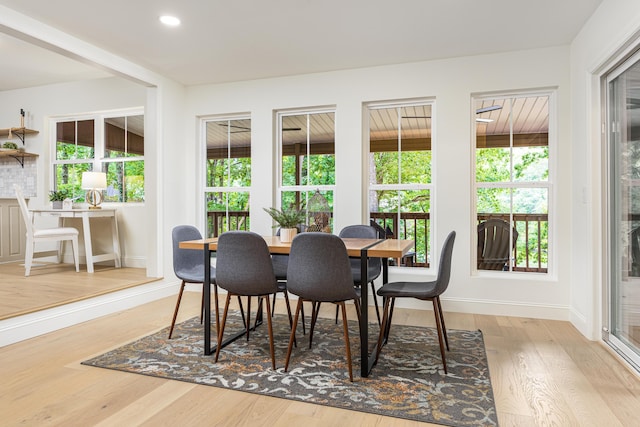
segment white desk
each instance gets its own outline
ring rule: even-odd
[[[51,216],[58,217],[59,226],[64,226],[63,222],[65,218],[82,218],[87,268],[88,273],[94,273],[94,263],[102,261],[114,260],[116,269],[121,267],[121,257],[116,214],[116,209],[112,208],[104,208],[100,209],[29,209],[34,215]],[[113,252],[103,254],[95,255],[93,253],[90,224],[90,218],[106,218],[111,218],[112,244]]]

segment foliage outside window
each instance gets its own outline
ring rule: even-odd
[[[474,99],[475,152],[476,199],[477,225],[492,218],[508,222],[509,238],[505,237],[504,266],[495,264],[489,267],[482,263],[482,238],[479,238],[478,257],[478,268],[505,271],[547,272],[549,251],[549,199],[551,188],[549,166],[550,116],[549,112],[552,95],[548,93],[531,93],[500,97],[478,97]]]
[[[206,139],[205,180],[205,214],[208,237],[217,236],[225,231],[234,230],[250,230],[249,213],[249,193],[251,185],[251,119],[244,117],[210,119],[204,120],[204,135]]]
[[[413,102],[404,104],[372,104],[368,106],[369,118],[369,209],[370,219],[377,222],[396,238],[415,240],[415,259],[412,260],[413,266],[429,266],[430,255],[432,172],[431,128],[432,118],[432,104],[425,102]]]
[[[63,119],[55,121],[55,157],[53,164],[55,189],[67,191],[73,199],[79,201],[84,198],[85,192],[81,187],[82,173],[86,171],[101,171],[106,173],[108,187],[103,194],[105,202],[144,202],[144,115],[137,111],[115,115],[94,114],[72,119]]]
[[[280,202],[282,209],[307,209],[307,224],[312,230],[332,232],[333,224],[333,198],[335,183],[335,111],[310,111],[308,112],[290,112],[278,114],[279,142],[281,156]]]

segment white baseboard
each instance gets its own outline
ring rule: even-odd
[[[0,321],[0,347],[38,336],[56,330],[130,308],[168,296],[176,295],[179,282],[175,281],[169,282],[155,282],[120,291],[83,301]],[[501,316],[525,317],[555,320],[574,321],[570,308],[566,306],[526,304],[519,302],[441,298],[444,311]],[[432,307],[430,303],[413,299],[398,299],[395,307],[428,310]],[[185,290],[197,292],[202,290],[201,285],[188,284]],[[370,305],[374,304],[370,295]],[[291,299],[297,299],[292,294]],[[219,293],[226,293],[222,289]]]
[[[162,298],[176,294],[177,284],[175,280],[171,282],[154,282],[115,292],[89,299],[0,321],[0,347],[38,336],[50,332],[130,308]]]

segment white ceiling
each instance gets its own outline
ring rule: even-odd
[[[100,1],[74,0],[0,0],[0,4],[19,12],[187,85],[236,81],[501,52],[569,44],[602,1],[598,0],[328,0],[321,1],[301,0],[185,0],[180,2],[165,0],[120,0]],[[80,63],[23,43],[3,34],[0,38],[0,54],[4,60],[0,72],[0,90],[104,76],[103,72],[94,70]],[[182,20],[182,26],[168,29],[158,22],[158,16],[166,13],[174,14]]]

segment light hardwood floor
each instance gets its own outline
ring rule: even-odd
[[[40,267],[33,267],[29,277],[24,277],[24,266],[18,262],[0,264],[0,320],[62,305],[124,289],[157,280],[158,279],[146,277],[146,270],[139,268],[118,268],[96,265],[94,274],[87,273],[85,265],[81,266],[80,272],[76,272],[72,264],[45,264]]]
[[[25,425],[84,426],[159,426],[318,426],[413,426],[421,423],[215,388],[84,366],[81,361],[168,326],[176,298],[166,298],[154,302],[5,347],[0,349],[0,421],[3,426]],[[601,344],[587,341],[567,322],[453,313],[445,312],[447,327],[454,329],[481,329],[484,335],[499,421],[502,426],[636,426],[640,420],[640,379],[624,366]],[[397,309],[393,323],[432,324],[433,314],[417,310]],[[181,308],[180,321],[198,314],[200,293],[187,292]],[[334,312],[329,306],[326,316],[333,316]],[[284,304],[279,303],[276,310],[282,311]]]

